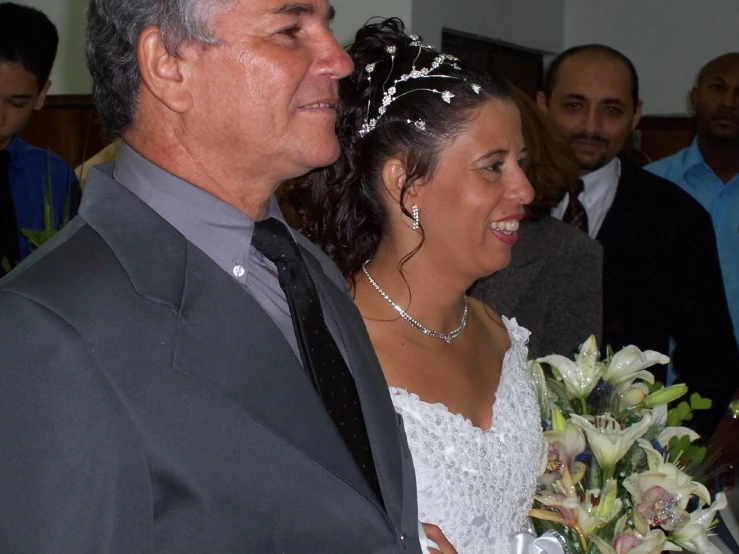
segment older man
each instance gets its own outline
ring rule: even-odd
[[[580,166],[582,189],[576,196],[568,196],[553,211],[553,215],[578,226],[603,245],[604,341],[617,349],[629,344],[666,353],[674,340],[673,364],[680,380],[688,384],[693,391],[714,400],[711,411],[697,413],[694,424],[706,437],[714,431],[739,383],[739,356],[725,297],[711,221],[706,211],[684,191],[665,180],[643,170],[620,153],[640,119],[642,104],[639,98],[637,73],[631,61],[618,51],[603,45],[586,45],[568,49],[555,59],[546,78],[545,91],[538,93],[538,102],[549,118],[569,140]]]
[[[328,31],[332,12],[326,0],[90,0],[87,51],[97,103],[112,135],[124,138],[117,163],[90,171],[79,217],[0,285],[0,552],[76,553],[419,552],[415,483],[405,439],[362,322],[335,267],[318,250],[286,228],[272,192],[284,180],[333,161],[339,152],[334,130],[337,81],[350,72],[351,62]]]

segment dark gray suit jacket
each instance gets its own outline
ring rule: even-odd
[[[583,232],[552,217],[547,217],[537,222],[522,222],[519,231],[519,240],[512,250],[512,258],[509,266],[488,277],[479,280],[471,289],[471,295],[490,305],[500,314],[516,318],[519,323],[531,331],[529,350],[532,357],[555,353],[567,356],[592,334],[600,341],[603,317],[602,296],[602,272],[603,254],[600,244]]]
[[[363,478],[301,366],[277,327],[243,288],[147,206],[111,178],[111,167],[91,171],[79,216],[52,241],[0,283],[0,552],[92,554],[306,552],[418,553],[417,510],[412,464],[404,435],[360,315],[342,288],[343,280],[331,262],[307,241],[300,241],[307,264],[340,327],[363,408],[383,496],[380,504]]]

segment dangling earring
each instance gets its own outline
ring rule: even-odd
[[[418,229],[420,225],[419,220],[419,211],[418,206],[414,204],[411,208],[411,211],[413,222],[411,227],[413,231]]]

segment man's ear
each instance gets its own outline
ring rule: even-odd
[[[545,93],[542,91],[538,91],[536,95],[536,103],[539,108],[543,113],[547,113],[548,109],[547,101]]]
[[[186,78],[186,62],[182,58],[168,52],[162,40],[160,29],[155,26],[148,26],[142,30],[137,40],[136,55],[140,73],[144,84],[154,97],[171,110],[177,113],[183,113],[189,110],[193,104],[193,97]]]
[[[697,86],[691,89],[690,96],[689,95],[690,101],[690,106],[693,113],[697,112],[696,111],[698,100],[698,96],[699,94]]]
[[[51,85],[51,81],[48,79],[41,89],[37,97],[36,104],[35,102],[34,109],[35,111],[39,111],[43,108],[48,91]]]
[[[640,121],[643,107],[643,103],[640,99],[637,103],[636,108],[633,115],[631,129],[634,130],[638,125]]]

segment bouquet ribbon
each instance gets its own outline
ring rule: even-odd
[[[566,553],[558,537],[550,531],[548,531],[538,538],[529,533],[520,533],[514,536],[511,540],[511,550],[513,554],[566,554]]]

